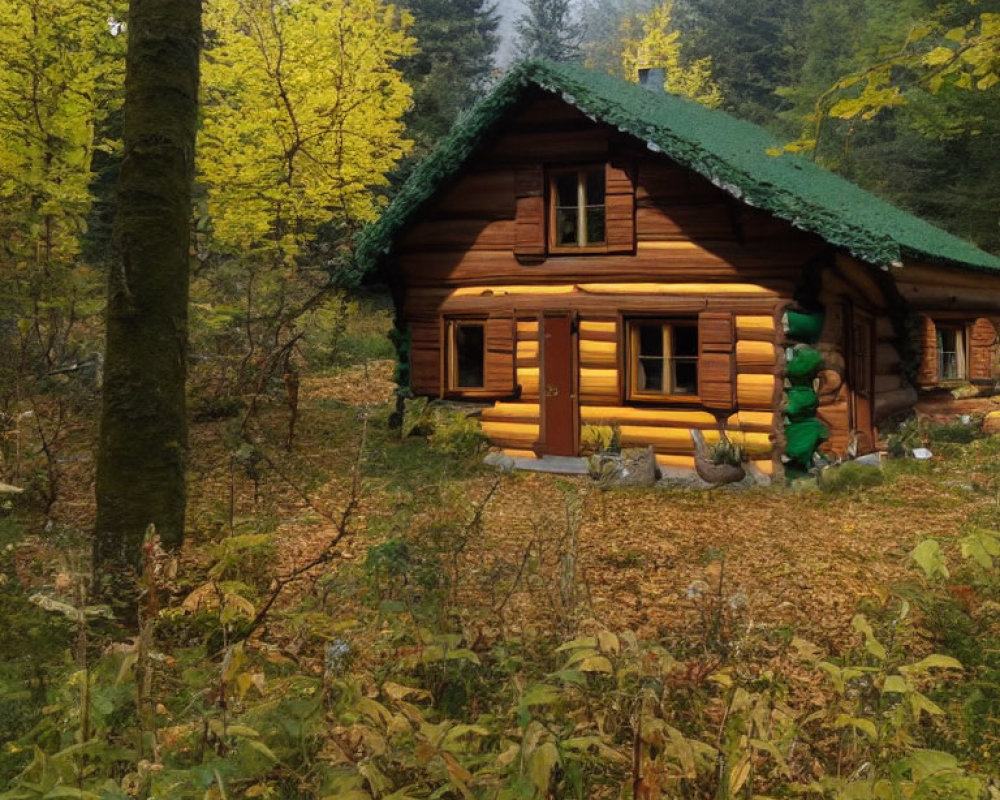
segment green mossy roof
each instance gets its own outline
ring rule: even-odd
[[[525,92],[536,86],[555,93],[586,114],[646,142],[647,146],[694,170],[740,200],[781,217],[877,266],[899,266],[906,258],[980,270],[1000,270],[1000,259],[902,210],[813,163],[792,154],[768,155],[768,148],[780,148],[782,144],[763,128],[674,95],[654,93],[637,85],[583,67],[532,60],[511,71],[490,94],[461,119],[449,135],[416,169],[379,221],[366,228],[357,239],[357,262],[365,272],[375,267],[418,210],[461,172],[487,133],[514,107]]]

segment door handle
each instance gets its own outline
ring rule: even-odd
[[[559,395],[559,390],[558,386],[552,385],[548,385],[546,388],[546,397],[555,397]]]

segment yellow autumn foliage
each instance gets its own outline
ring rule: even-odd
[[[204,125],[199,139],[198,174],[207,196],[206,204],[213,249],[238,253],[268,252],[276,261],[291,261],[322,225],[333,224],[347,231],[378,216],[387,174],[412,146],[404,137],[403,113],[410,107],[410,92],[395,64],[414,50],[415,42],[407,33],[412,18],[392,5],[374,0],[209,0],[205,13],[206,46],[203,59]]]
[[[708,107],[719,107],[723,99],[721,90],[712,77],[712,61],[710,57],[687,61],[683,59],[680,32],[673,27],[672,18],[673,4],[672,0],[656,6],[648,12],[625,17],[622,22],[623,43],[622,62],[623,75],[629,80],[636,82],[639,68],[662,67],[666,72],[665,90],[688,97]]]

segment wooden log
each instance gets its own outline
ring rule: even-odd
[[[715,241],[734,241],[736,237],[732,219],[721,196],[718,203],[691,205],[642,205],[637,209],[636,222],[638,240],[642,242],[647,241],[673,241],[693,239],[705,239]]]
[[[837,404],[821,406],[817,412],[817,417],[829,430],[829,437],[825,445],[825,451],[833,453],[840,457],[844,456],[850,438],[849,409],[847,403],[842,402]]]
[[[1000,292],[987,289],[985,285],[979,288],[968,288],[956,286],[919,285],[896,280],[900,293],[913,309],[930,312],[935,316],[940,312],[963,312],[986,315],[1000,313]]]
[[[519,365],[523,361],[537,361],[539,354],[539,342],[536,340],[526,340],[518,338],[516,354]]]
[[[717,429],[717,421],[714,415],[705,411],[697,410],[611,406],[583,405],[580,410],[581,423],[593,425],[620,425],[625,424],[645,426],[657,426],[708,429]]]
[[[773,408],[775,400],[775,393],[777,384],[775,376],[764,374],[752,374],[742,373],[737,375],[737,403],[740,409],[752,409],[769,410]]]
[[[527,320],[517,319],[517,336],[519,340],[524,339],[537,338],[538,335],[539,325],[537,320]]]
[[[737,370],[743,370],[748,367],[775,367],[777,360],[774,343],[766,341],[738,340],[736,346],[736,358]]]
[[[660,453],[656,453],[655,456],[657,464],[660,468],[673,469],[688,469],[693,471],[695,466],[693,455],[673,455]]]
[[[460,215],[464,218],[471,217],[500,218],[513,219],[515,214],[514,172],[510,170],[493,170],[480,172],[470,172],[461,177],[451,189],[446,191],[428,212],[429,216],[438,215]]]
[[[898,413],[912,409],[919,399],[916,390],[910,385],[896,390],[876,395],[874,402],[874,419],[878,421]]]
[[[774,448],[774,444],[771,433],[767,433],[735,430],[728,430],[727,437],[732,443],[742,447],[748,456],[761,457],[771,454]]]
[[[537,454],[532,450],[528,450],[503,447],[505,448],[501,448],[501,452],[505,455],[511,458],[536,459],[538,458]]]
[[[539,390],[540,371],[538,367],[522,367],[519,365],[516,370],[516,377],[517,383],[521,386],[522,398],[526,399],[531,398],[537,398]]]
[[[904,387],[902,374],[897,374],[888,375],[876,375],[874,381],[874,389],[877,394],[891,392]]]
[[[535,403],[503,402],[495,402],[494,407],[483,410],[481,418],[484,422],[512,422],[530,424],[538,424],[540,416],[540,405]]]
[[[484,420],[481,424],[483,432],[493,444],[502,447],[530,447],[538,441],[539,435],[539,424],[504,422],[496,422]]]
[[[968,288],[993,294],[1000,293],[1000,274],[973,271],[907,261],[902,269],[892,272],[898,283],[955,288]]]
[[[619,378],[617,369],[603,369],[581,368],[579,372],[579,391],[582,401],[591,402],[598,400],[608,400],[617,401],[619,394]]]
[[[773,460],[769,459],[764,460],[752,460],[752,462],[757,469],[763,474],[773,478],[775,473],[775,466]]]
[[[740,430],[772,433],[774,429],[775,421],[775,415],[771,412],[741,410],[727,418],[726,423],[727,430]]]
[[[791,286],[804,263],[814,254],[801,248],[761,247],[760,252],[733,244],[727,247],[715,246],[710,250],[688,243],[642,243],[635,255],[580,256],[564,255],[544,259],[530,268],[530,275],[526,275],[526,268],[511,251],[460,250],[444,252],[413,251],[397,253],[395,259],[408,285],[415,286],[494,284],[500,279],[525,280],[541,283],[549,281],[582,279],[588,281],[690,281],[694,275],[700,280],[737,282],[756,281],[780,281]]]
[[[511,250],[515,246],[516,236],[516,224],[514,220],[499,220],[468,218],[459,220],[429,220],[418,223],[400,240],[398,247],[400,252],[411,250]]]
[[[631,425],[620,425],[621,442],[625,446],[647,446],[652,445],[657,452],[686,455],[694,453],[694,446],[691,439],[690,428],[682,427],[675,428]],[[756,456],[762,456],[773,452],[773,443],[769,434],[759,433],[729,432],[728,437],[732,442],[741,446],[748,452]],[[719,432],[713,429],[701,429],[706,442],[711,445],[719,441]]]
[[[582,368],[617,369],[618,357],[618,351],[617,342],[596,341],[580,338],[579,343],[579,363]]]
[[[869,303],[873,303],[882,308],[885,304],[885,298],[880,286],[871,273],[874,268],[848,255],[838,253],[835,257],[835,267],[847,281],[859,290]]]
[[[618,332],[617,320],[593,320],[585,319],[580,321],[579,326],[579,335],[581,339],[589,339],[597,341],[612,341],[617,342]]]
[[[775,337],[775,318],[771,315],[737,315],[735,319],[737,339],[757,340],[761,339],[773,341]]]

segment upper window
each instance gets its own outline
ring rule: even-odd
[[[940,381],[957,380],[962,380],[966,378],[966,356],[964,330],[961,328],[937,327],[938,376]]]
[[[461,321],[455,320],[448,323],[449,356],[448,361],[448,390],[485,389],[485,321]]]
[[[550,249],[554,251],[571,251],[603,246],[606,241],[605,170],[603,166],[553,171],[550,175],[550,199],[551,205],[550,228]]]
[[[660,400],[673,397],[693,398],[698,394],[698,328],[696,324],[682,321],[644,320],[633,320],[628,323],[629,344],[628,348],[629,394],[630,399]]]

